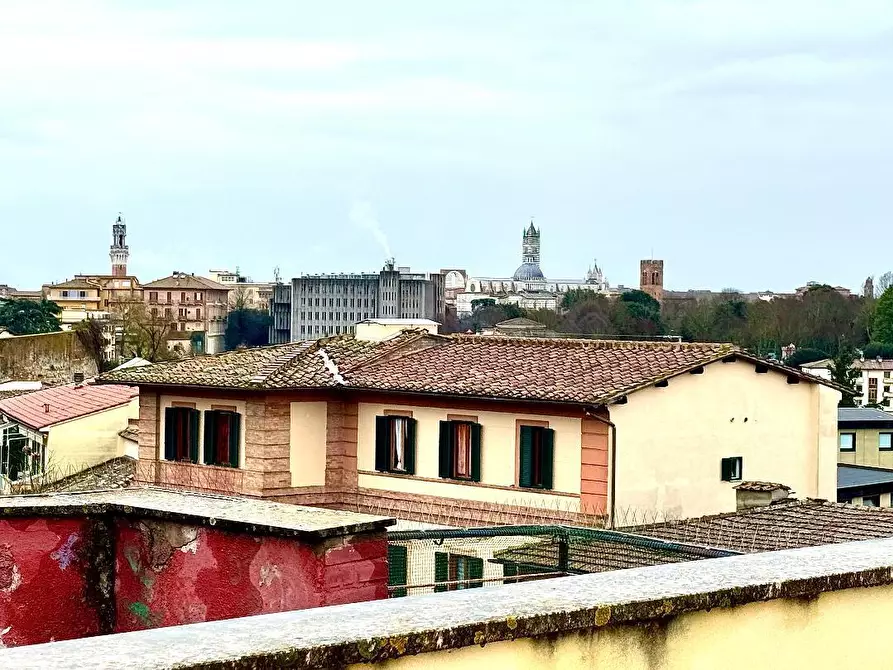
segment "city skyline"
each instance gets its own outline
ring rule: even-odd
[[[459,3],[438,7],[395,1],[382,8],[347,0],[312,11],[283,1],[263,1],[249,10],[232,2],[165,3],[40,0],[3,9],[0,24],[0,91],[7,102],[0,114],[0,214],[6,245],[29,251],[4,255],[0,281],[24,289],[107,268],[108,227],[119,209],[129,219],[130,271],[146,281],[181,269],[202,274],[212,267],[235,266],[257,279],[332,271],[375,271],[389,255],[419,271],[462,266],[472,275],[505,275],[517,266],[519,233],[532,214],[543,229],[543,271],[550,277],[581,277],[596,258],[613,284],[637,285],[638,260],[653,255],[667,262],[667,287],[786,291],[812,280],[858,289],[865,277],[889,270],[882,244],[870,244],[886,223],[885,183],[893,138],[888,122],[893,49],[884,33],[893,27],[893,7],[867,0],[846,5],[792,1],[780,6],[741,0],[693,3],[646,0],[612,7],[570,2],[560,14],[534,2]],[[842,243],[859,249],[842,255]]]

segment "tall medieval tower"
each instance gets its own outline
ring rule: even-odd
[[[530,263],[539,265],[540,261],[540,232],[535,228],[532,219],[529,226],[524,232],[522,242],[522,263]]]
[[[649,259],[640,261],[640,289],[658,301],[662,301],[663,296],[664,276],[664,260],[659,260]]]
[[[123,217],[120,212],[113,227],[113,243],[110,248],[110,256],[112,267],[112,276],[127,276],[127,264],[129,256],[129,249],[126,243],[126,225]]]

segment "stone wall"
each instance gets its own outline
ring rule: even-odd
[[[74,382],[74,374],[81,373],[87,379],[98,374],[96,362],[83,346],[77,334],[73,331],[62,331],[55,333],[4,338],[0,339],[0,380],[7,379],[27,381],[40,381],[47,385],[53,386]]]

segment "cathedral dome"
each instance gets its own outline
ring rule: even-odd
[[[527,262],[521,264],[514,273],[513,278],[516,282],[517,281],[546,280],[538,264],[536,263]]]

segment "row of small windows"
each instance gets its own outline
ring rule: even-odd
[[[193,292],[190,294],[186,292],[180,292],[179,302],[186,302],[189,300],[197,302],[201,302],[203,298],[203,292]],[[159,302],[159,292],[155,291],[149,291],[149,302]],[[166,303],[172,303],[173,292],[166,292]]]
[[[321,326],[317,325],[313,326],[300,325],[300,335],[319,335],[324,336],[346,334],[350,333],[354,331],[354,325],[336,326]]]
[[[368,308],[370,305],[370,298],[343,298],[343,307],[357,308],[361,307]],[[326,298],[301,298],[301,307],[314,306],[326,306]],[[328,298],[328,307],[342,307],[342,298]],[[371,305],[374,309],[375,303],[375,298],[371,298]]]
[[[377,286],[367,283],[358,285],[353,283],[334,283],[328,284],[314,283],[308,285],[306,284],[301,287],[302,292],[310,294],[328,295],[332,294],[365,295],[373,294],[377,292]]]
[[[482,425],[478,423],[467,421],[441,421],[439,431],[439,477],[447,479],[481,482]],[[410,417],[396,416],[378,416],[376,422],[375,470],[382,472],[415,475],[416,450],[416,420]],[[554,430],[545,427],[535,426],[521,426],[518,460],[519,487],[552,490],[554,463]]]
[[[856,434],[851,432],[839,434],[839,450],[842,452],[852,452],[856,451]],[[878,438],[878,443],[877,448],[881,451],[893,451],[893,433],[879,433]]]
[[[227,410],[208,410],[201,412],[193,408],[183,407],[171,407],[165,409],[164,459],[168,461],[176,461],[218,466],[239,467],[240,459],[240,438],[241,414]]]
[[[354,322],[361,319],[368,319],[370,315],[369,312],[327,312],[306,312],[302,311],[300,314],[300,319],[305,320],[309,319],[320,320],[339,321],[341,320]]]

